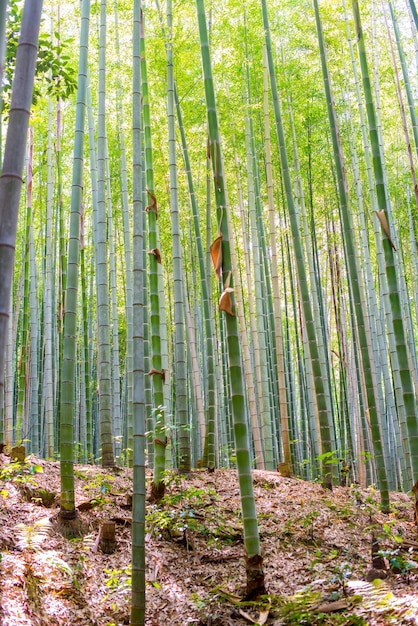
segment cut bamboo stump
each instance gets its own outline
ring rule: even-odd
[[[292,474],[290,465],[286,462],[280,462],[278,465],[278,470],[281,476],[289,478],[293,477],[292,476]]]
[[[102,525],[99,532],[99,545],[102,552],[106,554],[110,554],[114,552],[116,548],[116,540],[115,536],[116,526],[115,522],[111,521],[105,521]]]
[[[15,446],[11,448],[11,452],[10,455],[12,460],[20,463],[24,463],[26,456],[26,451],[25,446],[21,445],[22,446]]]

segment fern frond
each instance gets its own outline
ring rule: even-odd
[[[37,555],[37,561],[43,562],[67,575],[72,582],[74,577],[74,573],[70,565],[66,561],[59,557],[55,551],[49,550],[50,551],[43,552]]]
[[[35,551],[39,550],[42,544],[49,533],[50,523],[47,518],[45,518],[36,521],[33,525],[27,525],[23,523],[17,524],[15,528],[17,536],[16,543],[21,550],[31,550]]]
[[[418,598],[416,594],[409,594],[401,597],[397,597],[393,594],[387,581],[378,579],[371,583],[364,581],[351,581],[347,582],[347,586],[358,595],[362,597],[362,603],[356,608],[356,612],[365,615],[373,615],[380,620],[386,620],[378,623],[387,623],[399,625],[404,624],[418,624]]]

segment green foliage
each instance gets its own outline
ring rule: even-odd
[[[186,537],[185,533],[189,531],[194,534],[205,538],[207,546],[216,546],[220,543],[229,544],[241,539],[241,532],[236,526],[236,520],[229,520],[222,517],[216,504],[219,497],[214,489],[202,489],[191,486],[173,493],[164,496],[158,506],[153,506],[146,516],[146,524],[149,532],[154,532],[158,537],[175,538]],[[183,479],[177,474],[166,472],[169,481],[175,482],[179,486]]]
[[[315,460],[319,461],[325,465],[338,465],[339,463],[339,457],[336,451],[332,451],[326,452],[318,456]]]
[[[0,472],[0,480],[5,482],[10,481],[16,483],[27,483],[36,485],[36,481],[32,477],[34,474],[42,472],[42,466],[28,462],[23,463],[17,462],[12,462],[1,467]]]
[[[130,564],[127,567],[118,569],[104,569],[104,572],[108,575],[106,579],[105,585],[109,590],[114,591],[121,589],[128,588],[131,586],[131,576],[132,568]]]
[[[409,548],[405,555],[402,548],[403,536],[403,530],[401,527],[395,528],[397,524],[397,519],[386,521],[382,526],[375,524],[370,527],[379,541],[385,542],[386,544],[390,542],[390,547],[385,547],[379,550],[378,554],[386,559],[390,568],[394,573],[404,575],[407,579],[409,574],[418,567],[418,563],[410,558],[414,552],[414,548]]]
[[[41,32],[39,36],[38,53],[33,98],[34,105],[43,92],[55,98],[68,99],[74,92],[77,85],[77,77],[74,62],[74,56],[70,54],[73,43],[71,38],[63,39],[58,31],[52,36],[45,32]],[[3,89],[3,109],[8,110],[15,67],[16,54],[19,38],[22,9],[18,0],[10,0],[9,5],[9,10],[7,26],[7,47]]]
[[[357,615],[351,614],[331,612],[320,612],[322,602],[320,592],[302,591],[289,598],[278,599],[279,606],[274,612],[277,617],[280,617],[287,626],[297,626],[301,625],[310,626],[324,626],[328,625],[337,626],[362,626],[367,624],[363,617]],[[348,610],[357,603],[358,599],[353,596],[347,604]]]
[[[106,494],[111,490],[113,482],[115,481],[115,477],[111,475],[107,474],[102,474],[97,472],[90,476],[85,474],[81,471],[75,470],[75,475],[83,480],[89,481],[87,482],[89,483],[82,488],[86,491],[91,490],[99,490],[101,494]]]
[[[413,570],[418,569],[418,563],[406,557],[402,552],[400,548],[390,549],[380,550],[379,554],[387,559],[389,564],[390,569],[395,573],[408,577],[409,573]],[[409,549],[408,554],[409,556],[413,551],[413,549]]]

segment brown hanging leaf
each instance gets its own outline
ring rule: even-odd
[[[396,251],[396,248],[391,238],[389,226],[386,215],[384,210],[380,210],[382,211],[375,211],[376,214],[380,222],[381,226],[385,233],[387,237],[392,248]]]
[[[163,369],[160,371],[154,368],[152,368],[148,373],[149,376],[158,375],[160,375],[164,384],[165,381],[165,377],[166,371],[167,370]]]
[[[153,443],[156,444],[160,445],[164,447],[168,447],[167,446],[169,442],[169,440],[166,436],[165,441],[155,438],[153,439]]]
[[[210,252],[215,272],[217,280],[221,279],[220,278],[222,265],[222,241],[223,237],[221,233],[213,242],[210,247]]]
[[[207,139],[207,145],[206,149],[207,159],[209,160],[211,159],[210,146],[210,139],[208,134]]]
[[[217,189],[219,192],[221,189],[219,171],[219,163],[218,159],[219,157],[217,147],[217,143],[215,139],[213,143],[214,147],[214,153],[215,177]]]
[[[157,263],[161,264],[162,260],[161,254],[158,248],[154,248],[147,253],[155,256]]]
[[[152,211],[156,214],[156,219],[158,219],[158,211],[157,202],[155,194],[151,192],[147,189],[147,192],[149,196],[151,201],[150,205],[146,206],[145,211],[147,212]]]
[[[232,300],[230,294],[235,290],[227,286],[220,297],[219,302],[219,310],[225,312],[230,315],[235,316],[235,312],[233,310]]]

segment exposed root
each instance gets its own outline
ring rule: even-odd
[[[69,512],[61,510],[58,514],[51,518],[52,527],[63,536],[68,539],[80,538],[87,534],[89,531],[88,525],[83,520],[76,510]]]

